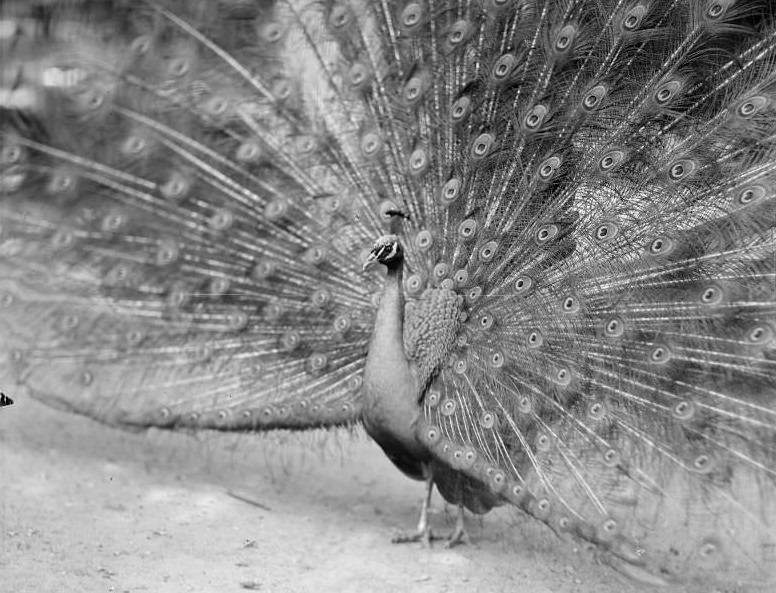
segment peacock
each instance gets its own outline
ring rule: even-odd
[[[396,541],[432,541],[427,504],[433,486],[462,512],[449,544],[465,539],[462,514],[510,504],[567,537],[591,543],[612,566],[649,586],[721,583],[730,591],[764,590],[776,582],[776,4],[766,0],[33,0],[0,3],[0,329],[4,391],[17,382],[45,403],[119,427],[259,432],[362,425],[400,471],[427,484],[419,526]]]

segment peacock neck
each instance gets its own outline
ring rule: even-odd
[[[389,267],[377,312],[364,373],[364,398],[363,419],[365,428],[395,464],[409,476],[420,479],[426,474],[425,464],[429,453],[416,438],[416,425],[420,412],[418,401],[418,373],[405,354],[403,338],[404,298],[402,287],[402,264]]]
[[[404,298],[402,287],[403,275],[403,264],[400,262],[388,268],[375,320],[375,324],[372,337],[372,345],[379,346],[379,350],[385,354],[385,347],[399,354],[405,359],[403,347],[403,328]]]

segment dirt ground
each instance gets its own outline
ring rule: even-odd
[[[561,540],[536,521],[501,511],[467,521],[472,543],[449,550],[440,545],[424,550],[418,544],[391,545],[393,531],[414,526],[423,486],[400,475],[366,437],[337,433],[306,435],[186,435],[152,431],[134,434],[110,429],[84,418],[53,411],[15,392],[16,405],[0,410],[0,590],[10,592],[144,592],[159,593],[256,591],[269,592],[396,592],[629,593],[644,590],[599,561],[592,551]],[[451,529],[455,511],[435,495],[433,522],[440,532]]]

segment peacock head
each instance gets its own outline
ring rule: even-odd
[[[400,266],[403,261],[403,251],[398,238],[395,234],[381,236],[375,243],[363,265],[363,270],[367,270],[371,266],[376,263],[382,264],[391,269]]]

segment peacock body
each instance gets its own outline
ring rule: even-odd
[[[22,383],[41,400],[116,426],[255,431],[363,424],[397,466],[412,477],[433,481],[447,500],[478,512],[510,503],[561,532],[595,543],[610,564],[650,585],[724,583],[743,591],[772,587],[776,573],[776,7],[766,0],[481,0],[380,2],[280,0],[41,2],[0,3],[0,114],[0,333],[6,380]]]

